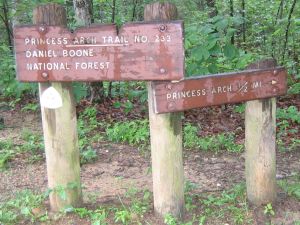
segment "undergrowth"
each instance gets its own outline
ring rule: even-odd
[[[15,196],[15,198],[11,199],[4,203],[0,204],[0,224],[11,225],[16,224],[20,221],[27,221],[26,225],[30,222],[41,221],[41,222],[47,220],[48,218],[47,212],[38,215],[34,215],[33,210],[41,206],[46,198],[47,198],[47,195],[40,194],[36,194],[29,190],[24,190],[20,192],[18,192]]]
[[[229,152],[242,152],[243,150],[243,145],[235,143],[235,135],[232,133],[222,133],[220,134],[203,137],[199,137],[197,133],[198,133],[198,128],[189,123],[184,126],[184,147],[190,149],[197,149],[201,150],[206,151],[220,152],[221,150],[225,150]]]
[[[112,141],[113,142],[118,142],[129,143],[127,144],[143,147],[147,146],[149,143],[150,132],[149,131],[149,124],[148,120],[132,120],[134,121],[130,121],[118,122],[108,126],[106,129],[106,133],[108,140]]]

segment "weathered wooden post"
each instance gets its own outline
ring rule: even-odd
[[[48,185],[51,190],[50,197],[51,210],[57,211],[68,206],[76,206],[80,205],[82,198],[80,175],[79,150],[78,145],[77,124],[75,103],[71,83],[51,82],[46,83],[39,83],[40,97],[44,91],[51,86],[55,88],[62,98],[62,107],[55,109],[51,109],[41,106],[42,119],[43,125],[45,149],[46,154],[48,181]],[[64,7],[57,4],[48,4],[37,7],[33,13],[33,22],[38,25],[41,25],[40,30],[42,33],[47,29],[47,25],[53,25],[66,26],[66,13]],[[47,76],[46,72],[44,75]]]
[[[276,197],[276,98],[266,98],[268,99],[255,100],[246,102],[245,123],[245,138],[246,160],[246,173],[247,195],[250,202],[255,205],[258,205],[270,203],[274,201]],[[249,66],[248,69],[263,69],[275,67],[276,63],[272,60],[264,60]],[[274,70],[274,76],[279,71]],[[275,88],[273,92],[276,92]]]
[[[181,113],[177,113],[155,114],[153,108],[153,92],[151,82],[148,82],[148,89],[149,113],[150,128],[152,164],[153,183],[154,205],[155,212],[162,216],[169,213],[177,217],[181,217],[184,209],[184,183],[182,151],[182,128]],[[153,4],[146,5],[144,12],[144,19],[147,21],[165,21],[175,19],[177,18],[177,9],[175,5],[168,3],[155,3]]]

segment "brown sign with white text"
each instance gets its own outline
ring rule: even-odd
[[[70,32],[67,28],[56,26],[22,26],[14,28],[15,50],[17,66],[17,76],[20,81],[36,82],[55,81],[89,81],[112,80],[178,80],[184,77],[183,25],[181,21],[171,21],[169,22],[139,23],[126,24],[117,32],[116,25],[98,25],[85,28],[79,28],[74,32]]]
[[[281,68],[272,68],[274,69],[258,70],[249,70],[236,73],[220,74],[208,76],[201,76],[189,78],[176,82],[152,82],[154,109],[155,113],[162,113],[180,111],[201,107],[246,101],[257,99],[267,98],[286,94],[287,86],[286,82],[287,76],[285,69]]]

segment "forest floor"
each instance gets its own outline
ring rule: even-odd
[[[84,204],[82,208],[71,209],[58,213],[52,213],[49,209],[49,202],[44,195],[47,191],[47,180],[45,156],[42,150],[34,151],[42,132],[41,116],[39,110],[22,110],[27,103],[19,103],[13,107],[3,104],[0,108],[0,114],[4,121],[4,126],[0,131],[0,145],[2,142],[2,151],[11,149],[5,168],[0,173],[0,224],[123,224],[216,224],[300,224],[300,146],[296,145],[286,151],[277,151],[277,167],[278,197],[277,202],[256,208],[246,201],[246,196],[244,170],[244,152],[212,151],[203,151],[195,148],[184,151],[185,198],[186,212],[182,222],[178,221],[170,215],[162,219],[155,216],[153,210],[151,165],[151,158],[148,147],[141,149],[136,146],[120,143],[114,143],[104,138],[100,138],[91,142],[92,149],[96,152],[97,158],[91,162],[81,165],[81,177],[83,188]],[[224,107],[215,107],[193,110],[185,114],[185,121],[200,127],[198,135],[203,136],[212,135],[217,133],[234,131],[236,143],[243,144],[244,136],[244,125],[243,114],[235,111],[232,105]],[[122,117],[131,120],[147,117],[147,113],[138,107],[134,108],[129,114],[124,114],[122,110],[111,107],[111,101],[97,105],[97,121],[121,121]],[[292,134],[294,139],[299,140],[300,136],[297,124],[288,120],[290,125],[289,130],[297,130]],[[293,98],[288,99],[289,104],[297,107],[299,112],[299,98]],[[78,114],[82,113],[87,106],[88,102],[81,102],[78,108]],[[284,143],[281,147],[289,144],[290,135],[282,137]],[[103,134],[103,128],[99,127],[92,134]],[[283,99],[277,104],[283,108],[288,106]]]

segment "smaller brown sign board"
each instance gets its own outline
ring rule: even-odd
[[[185,79],[178,82],[152,82],[154,109],[155,113],[163,113],[179,111],[208,106],[225,104],[226,103],[234,103],[277,96],[286,94],[287,88],[287,83],[286,85],[287,75],[285,69],[281,68],[272,68],[274,69],[258,70],[249,70],[236,73],[232,73],[194,77]]]
[[[184,77],[183,21],[170,21],[168,22],[138,23],[126,24],[117,31],[116,25],[97,25],[85,28],[80,28],[71,33],[66,27],[37,25],[35,26],[23,26],[14,28],[14,36],[17,72],[17,76],[20,81],[29,82],[62,81],[89,81],[112,80],[178,80]]]

